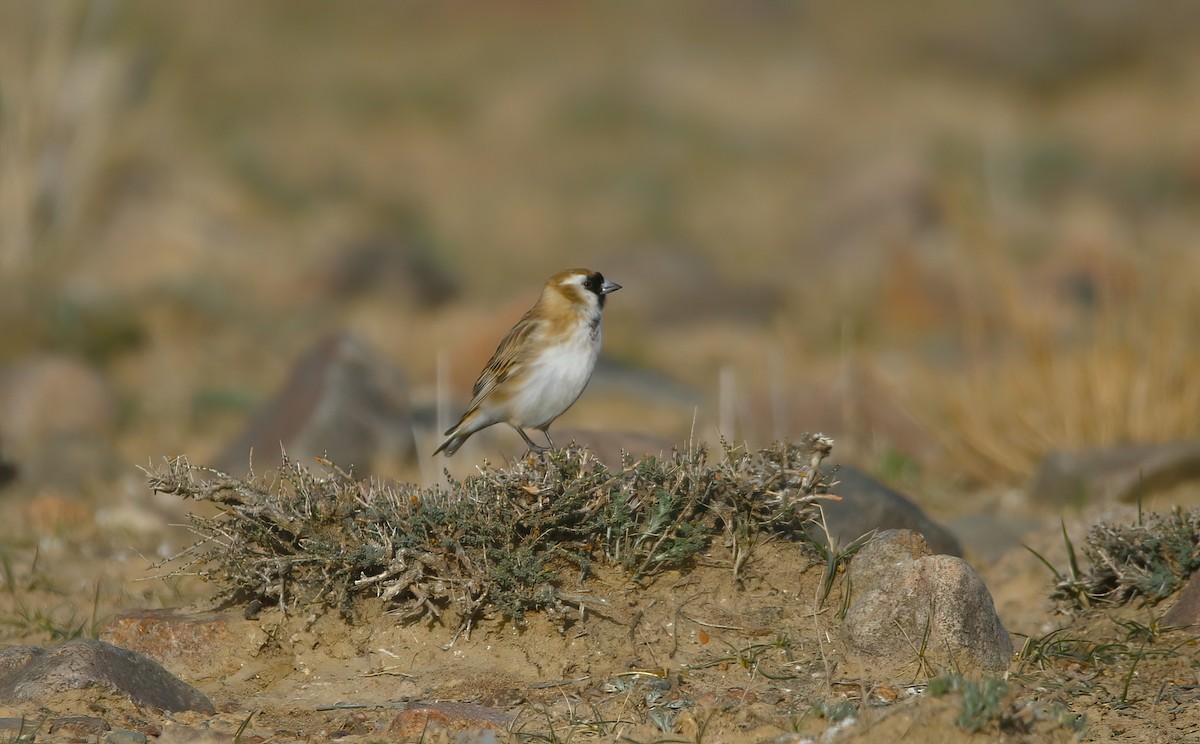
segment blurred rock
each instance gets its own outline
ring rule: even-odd
[[[1136,445],[1053,453],[1043,458],[1029,488],[1028,499],[1030,503],[1058,508],[1065,506],[1080,507],[1096,503],[1132,502],[1189,481],[1200,479],[1200,442],[1177,442],[1175,443]]]
[[[414,456],[415,446],[408,400],[408,385],[403,372],[354,334],[345,332],[328,335],[305,352],[293,366],[289,380],[277,395],[252,417],[245,430],[216,461],[216,468],[235,475],[243,475],[249,470],[251,451],[259,465],[277,462],[281,445],[293,460],[310,463],[314,456],[326,456],[345,470],[353,467],[357,475],[367,475],[375,464],[386,458],[406,459]]]
[[[905,529],[920,533],[934,553],[961,557],[962,548],[955,536],[942,526],[927,517],[916,503],[856,468],[843,465],[838,468],[836,476],[837,484],[830,491],[841,497],[841,501],[821,501],[827,527],[836,544],[843,547],[861,536],[876,530]],[[820,525],[810,525],[807,529],[813,539],[825,543],[826,537]],[[833,466],[825,466],[823,470],[830,471]]]
[[[0,461],[9,463],[0,469],[36,486],[48,485],[74,490],[93,478],[107,479],[116,474],[119,461],[111,446],[117,423],[118,401],[108,381],[101,372],[81,361],[62,356],[38,355],[22,359],[0,371]]]
[[[850,559],[849,581],[853,594],[842,628],[849,651],[872,658],[885,657],[899,664],[914,661],[924,648],[924,659],[935,668],[950,669],[965,673],[976,670],[999,671],[1007,669],[1012,656],[1012,642],[995,611],[993,600],[984,582],[967,563],[958,557],[930,554],[929,547],[919,535],[907,530],[889,530],[879,534]]]
[[[1160,624],[1165,627],[1172,626],[1179,627],[1186,626],[1187,630],[1194,635],[1200,635],[1200,571],[1194,571],[1189,580],[1179,594],[1174,603],[1161,618]]]
[[[111,436],[116,427],[117,401],[107,380],[99,371],[83,362],[71,358],[49,355],[38,355],[25,358],[0,371],[0,438],[19,457],[51,438],[66,434],[80,434],[102,437]]]
[[[48,703],[65,691],[97,687],[127,697],[137,705],[158,708],[169,712],[192,711],[211,714],[216,712],[211,702],[199,691],[168,673],[157,662],[131,651],[98,640],[83,639],[66,642],[49,649],[30,646],[13,646],[0,650],[0,703],[13,705],[24,703]]]
[[[359,240],[336,252],[336,260],[321,273],[320,279],[327,293],[335,299],[344,300],[371,292],[378,292],[410,306],[429,308],[438,306],[454,298],[458,289],[450,277],[436,261],[432,252],[421,242],[399,235],[382,234]]]

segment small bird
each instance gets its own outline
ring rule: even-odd
[[[619,284],[605,279],[601,273],[585,269],[570,269],[554,275],[547,282],[538,300],[505,336],[474,385],[472,402],[459,421],[444,433],[449,438],[434,451],[451,457],[473,433],[502,421],[513,426],[533,451],[542,451],[548,448],[536,445],[524,431],[528,427],[544,433],[551,448],[555,447],[547,428],[578,399],[590,379],[601,343],[601,317],[607,295],[621,288]]]

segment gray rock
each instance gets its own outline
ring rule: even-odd
[[[997,615],[988,588],[971,567],[959,557],[932,554],[921,536],[908,530],[890,530],[877,535],[851,559],[849,581],[853,595],[841,628],[848,648],[852,653],[875,659],[884,658],[899,664],[914,660],[922,653],[926,662],[937,668],[965,672],[973,670],[1000,671],[1008,668],[1013,650],[1011,639]]]
[[[87,639],[66,642],[49,649],[29,646],[15,646],[0,650],[0,703],[9,705],[48,700],[65,691],[99,686],[128,697],[137,705],[152,707],[172,712],[191,710],[210,714],[215,712],[213,705],[202,693],[171,675],[156,662],[137,653],[99,641]]]
[[[147,736],[140,732],[127,729],[120,729],[109,732],[104,739],[105,744],[146,744],[147,740]]]
[[[922,534],[934,553],[962,556],[962,548],[953,534],[930,518],[911,500],[852,466],[841,465],[837,471],[836,478],[838,483],[831,491],[841,497],[842,501],[823,501],[822,506],[829,532],[839,545],[846,545],[863,535],[876,530],[907,529]],[[813,539],[824,542],[826,538],[820,525],[810,525],[807,530]]]
[[[1176,442],[1172,443],[1137,445],[1053,453],[1043,459],[1031,483],[1028,496],[1031,503],[1055,507],[1070,506],[1077,507],[1098,503],[1131,502],[1188,481],[1200,479],[1200,442]]]
[[[330,334],[316,343],[298,359],[284,388],[250,420],[244,432],[218,458],[216,468],[234,475],[244,475],[249,469],[251,450],[257,463],[276,464],[281,446],[295,462],[310,462],[314,456],[326,456],[344,469],[354,468],[357,475],[368,475],[374,462],[412,457],[415,451],[407,382],[401,370],[378,354],[367,343],[349,332]]]

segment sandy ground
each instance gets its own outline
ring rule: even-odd
[[[583,600],[586,611],[555,618],[535,612],[519,624],[493,616],[456,638],[454,617],[431,625],[401,623],[377,600],[361,601],[352,620],[332,612],[284,613],[268,607],[247,620],[244,606],[214,604],[211,587],[193,578],[151,579],[145,559],[129,551],[97,548],[111,537],[77,523],[28,545],[6,543],[7,590],[0,598],[5,643],[51,644],[59,636],[99,636],[157,655],[168,669],[207,694],[219,710],[216,717],[142,710],[110,695],[82,693],[2,714],[26,717],[88,715],[104,718],[116,728],[211,730],[230,736],[249,718],[244,734],[278,741],[345,737],[352,742],[404,731],[415,742],[408,705],[414,701],[455,701],[480,705],[499,716],[502,735],[525,741],[798,741],[836,729],[835,741],[1107,741],[1115,737],[1134,742],[1185,741],[1198,730],[1196,638],[1180,631],[1136,635],[1162,608],[1121,608],[1072,619],[1054,614],[1048,600],[1049,574],[1020,547],[982,571],[996,598],[1000,614],[1021,649],[1024,634],[1070,640],[1077,647],[1014,661],[1000,706],[974,734],[956,723],[964,710],[961,694],[932,695],[926,685],[932,673],[917,654],[866,665],[850,661],[839,643],[838,615],[845,587],[840,578],[827,600],[818,598],[823,566],[798,543],[776,541],[757,547],[739,586],[719,545],[691,571],[664,575],[641,587],[617,572],[602,570],[570,590]],[[198,629],[185,641],[164,642],[166,630],[130,631],[156,607],[178,607]],[[1031,538],[1051,561],[1066,562],[1053,528]],[[479,725],[473,712],[436,736]]]

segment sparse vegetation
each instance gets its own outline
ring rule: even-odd
[[[97,638],[99,629],[100,581],[95,582],[90,608],[90,614],[85,620],[79,617],[80,609],[72,604],[64,602],[60,607],[52,608],[27,600],[25,595],[35,589],[46,591],[61,597],[69,593],[55,586],[50,578],[42,575],[38,567],[38,557],[36,552],[26,575],[19,574],[8,555],[0,552],[0,577],[3,581],[3,589],[12,608],[12,615],[0,616],[0,627],[8,627],[20,632],[43,634],[55,641],[71,640],[82,637]]]
[[[784,443],[758,451],[728,446],[715,464],[702,446],[666,457],[626,458],[620,471],[610,471],[586,450],[575,446],[521,459],[440,488],[357,480],[336,467],[319,474],[287,459],[272,479],[239,479],[174,459],[149,476],[151,489],[221,506],[220,515],[190,517],[199,541],[182,553],[173,573],[194,571],[221,584],[230,595],[248,601],[271,601],[287,609],[317,603],[352,614],[356,597],[378,595],[407,620],[434,620],[453,608],[459,629],[468,630],[481,613],[493,609],[518,620],[528,611],[542,609],[562,615],[571,608],[586,612],[586,601],[565,589],[564,572],[586,577],[593,560],[619,566],[635,581],[646,581],[663,571],[687,567],[699,553],[728,546],[726,558],[735,581],[762,536],[783,533],[804,540],[802,524],[818,515],[816,505],[828,483],[817,467],[832,445],[823,435],[807,435],[798,446]]]
[[[1064,530],[1069,566],[1067,572],[1059,571],[1042,556],[1035,554],[1053,572],[1055,580],[1052,598],[1068,611],[1073,612],[1098,604],[1117,605],[1138,598],[1151,605],[1174,593],[1200,565],[1200,510],[1184,510],[1177,507],[1168,513],[1155,513],[1128,526],[1102,522],[1093,526],[1086,536],[1082,551],[1087,567],[1082,569],[1074,546]]]
[[[1198,641],[1192,634],[1170,634],[1179,629],[1163,627],[1155,616],[1153,605],[1177,591],[1200,561],[1200,511],[1175,509],[1168,513],[1140,514],[1133,524],[1098,523],[1090,529],[1078,551],[1063,526],[1062,536],[1069,565],[1061,570],[1043,556],[1030,550],[1054,574],[1050,596],[1062,611],[1073,616],[1070,624],[1039,636],[1026,637],[1010,676],[1032,699],[1025,706],[1039,718],[1079,733],[1089,726],[1089,718],[1076,705],[1134,715],[1139,705],[1152,698],[1156,705],[1167,699],[1187,704],[1196,699],[1191,686],[1159,677],[1161,669],[1170,669],[1181,658],[1193,658]]]
[[[968,679],[955,674],[931,680],[928,687],[929,694],[939,696],[953,692],[961,694],[962,702],[961,710],[955,720],[957,725],[970,732],[978,732],[999,719],[1002,712],[1002,703],[1009,687],[1002,679],[990,676],[979,679]]]

